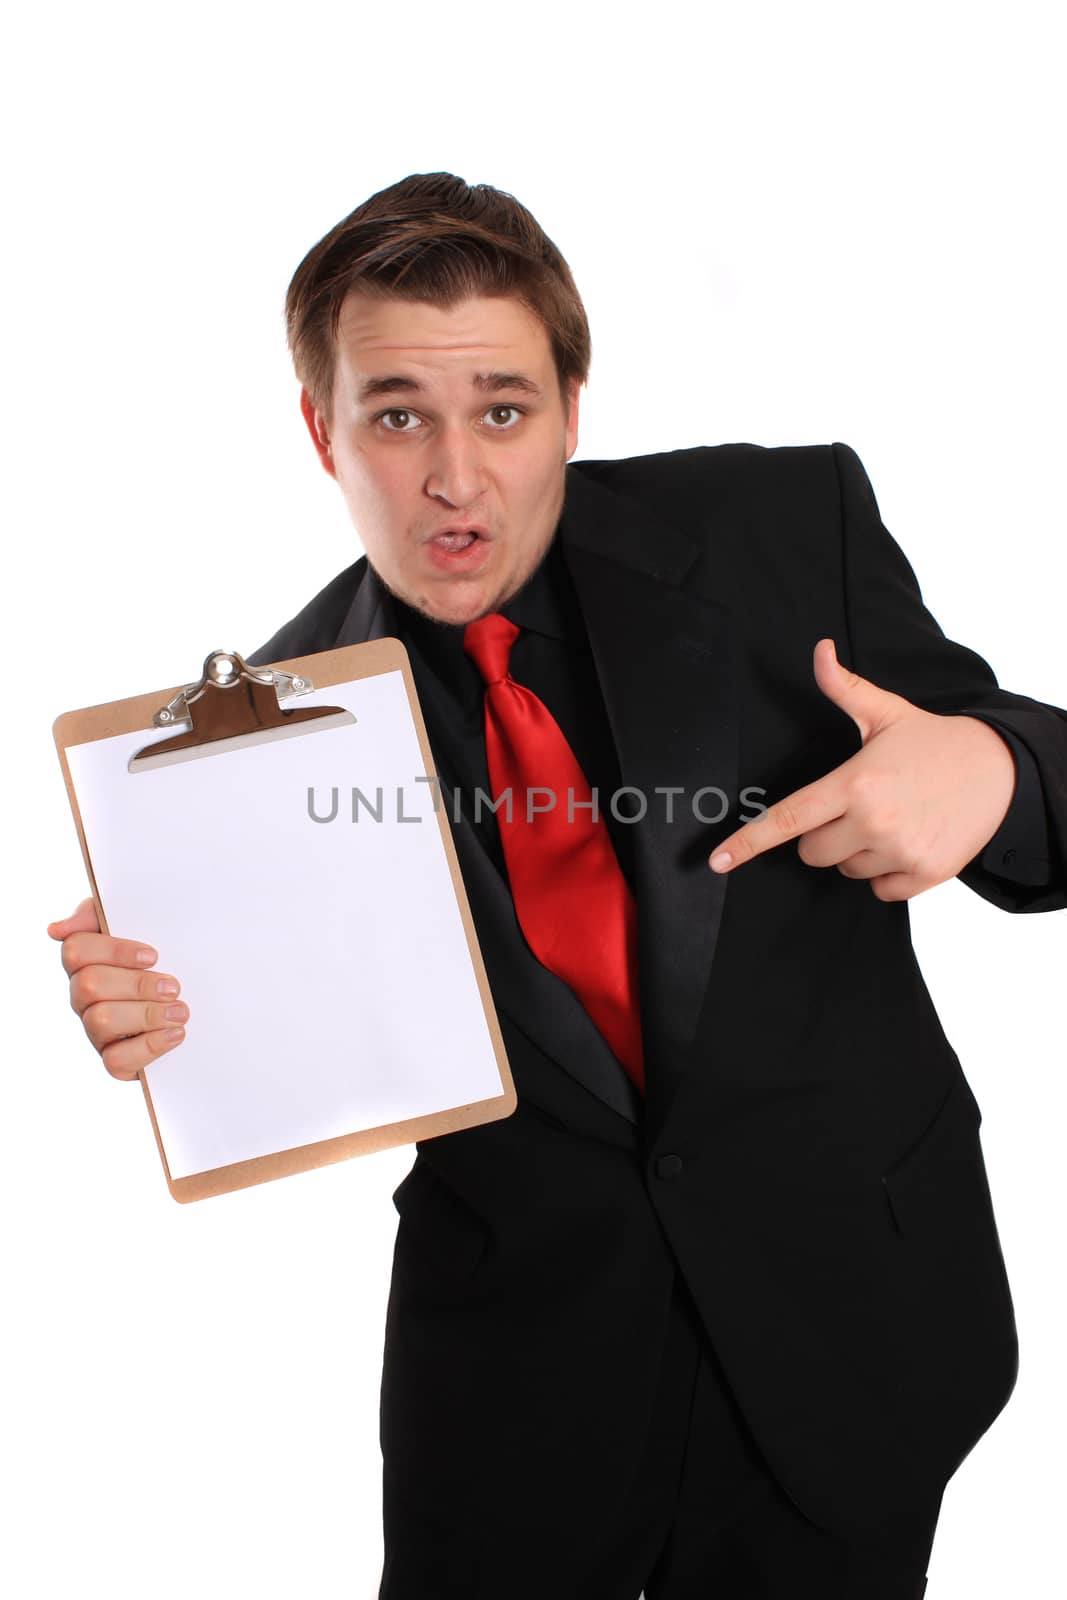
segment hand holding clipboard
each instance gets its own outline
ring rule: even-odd
[[[62,963],[70,979],[70,1002],[109,1073],[120,1080],[135,1080],[149,1062],[182,1042],[189,1013],[187,1004],[180,1000],[180,984],[175,976],[151,970],[159,959],[156,951],[142,941],[115,938],[101,932],[92,897],[83,900],[71,916],[48,925],[49,936],[62,942]]]

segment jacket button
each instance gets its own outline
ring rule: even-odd
[[[683,1171],[683,1161],[679,1155],[671,1153],[658,1156],[655,1165],[655,1172],[658,1177],[665,1180],[673,1180]]]

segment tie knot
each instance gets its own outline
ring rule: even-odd
[[[511,649],[520,631],[519,627],[501,614],[494,612],[467,624],[464,633],[464,650],[475,663],[487,685],[503,680],[507,676]]]

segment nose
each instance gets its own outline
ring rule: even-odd
[[[425,486],[427,494],[458,510],[472,504],[485,490],[486,480],[479,443],[464,425],[440,428],[434,443]]]

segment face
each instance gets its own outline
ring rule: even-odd
[[[302,409],[323,465],[339,485],[369,561],[389,589],[409,605],[438,620],[460,625],[496,609],[509,599],[535,570],[552,541],[563,504],[565,465],[577,446],[578,384],[563,399],[546,329],[513,297],[474,297],[447,311],[425,302],[379,299],[353,292],[345,301],[339,323],[334,390],[328,415],[302,395]]]

